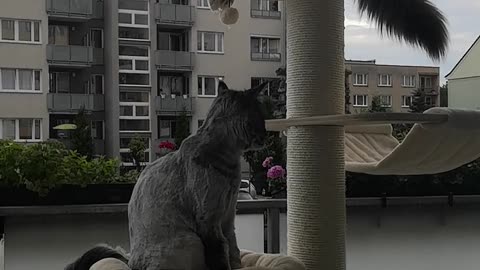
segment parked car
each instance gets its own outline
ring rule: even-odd
[[[249,180],[242,179],[241,182],[238,196],[238,200],[252,200],[256,199],[257,195],[255,187]]]

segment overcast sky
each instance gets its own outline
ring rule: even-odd
[[[446,16],[448,20],[448,27],[450,34],[450,41],[449,50],[445,59],[438,62],[434,62],[428,58],[426,54],[421,49],[408,47],[410,46],[397,42],[387,37],[381,37],[375,28],[359,15],[354,0],[345,0],[345,25],[346,59],[356,59],[365,60],[376,59],[377,63],[386,64],[421,65],[429,65],[440,66],[442,83],[445,80],[444,77],[453,67],[480,34],[480,21],[478,17],[480,13],[480,0],[432,0],[435,4]]]

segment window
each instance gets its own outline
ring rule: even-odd
[[[252,77],[251,80],[251,88],[257,87],[258,86],[266,81],[268,81],[267,87],[266,88],[266,92],[264,92],[266,95],[271,96],[273,93],[274,95],[274,90],[272,86],[272,80],[275,80],[275,78],[266,78]]]
[[[251,37],[251,56],[252,60],[273,60],[277,61],[281,59],[280,48],[280,38],[256,37]]]
[[[149,93],[145,92],[120,92],[120,131],[139,131],[150,132],[150,114]]]
[[[415,77],[417,76],[413,75],[403,75],[403,79],[402,84],[403,87],[415,87]]]
[[[205,32],[199,31],[197,37],[197,48],[198,52],[211,53],[222,53],[224,52],[223,45],[224,33],[216,32]]]
[[[65,25],[49,25],[48,28],[48,32],[49,44],[64,45],[69,45],[70,41],[69,34],[69,27]]]
[[[104,92],[104,76],[101,74],[93,74],[91,75],[90,88],[90,94],[103,94]]]
[[[40,141],[42,136],[41,133],[41,119],[0,119],[0,139],[3,139],[19,141]]]
[[[278,1],[276,0],[251,0],[251,16],[254,17],[265,17],[280,18],[281,16],[279,9]]]
[[[128,27],[119,27],[119,39],[125,39],[144,40],[149,40],[149,31],[148,29],[144,29]]]
[[[165,75],[167,74],[158,76],[158,85],[159,95],[164,94],[173,94],[177,95],[188,94],[188,81],[186,77],[179,75]]]
[[[426,96],[425,99],[425,104],[429,106],[435,106],[435,102],[432,96]]]
[[[216,97],[218,94],[218,86],[219,80],[223,80],[223,78],[221,77],[207,76],[198,76],[198,96],[211,97]]]
[[[150,64],[149,52],[148,47],[136,46],[123,46],[123,45],[119,47],[119,65],[120,71],[119,77],[121,85],[150,86],[150,68],[149,64]]]
[[[356,86],[368,86],[368,74],[360,74],[356,73],[355,75],[354,73],[354,83],[352,83]]]
[[[353,106],[358,107],[368,107],[368,96],[366,95],[354,95],[354,99]]]
[[[197,3],[197,7],[199,8],[203,8],[207,9],[207,8],[209,9],[210,7],[209,0],[198,0]]]
[[[52,72],[49,74],[50,80],[49,78],[50,88],[50,92],[53,93],[69,93],[71,92],[70,81],[70,73],[68,72]]]
[[[182,33],[172,32],[158,32],[157,35],[157,46],[158,50],[181,51],[187,51],[189,50],[188,41],[188,37],[185,33],[181,32]]]
[[[404,96],[406,95],[402,96],[402,107],[405,108],[409,108],[412,103],[413,97],[411,96]]]
[[[18,69],[2,68],[0,71],[0,91],[17,92],[41,92],[41,74],[40,70],[22,69]]]
[[[104,122],[100,120],[95,120],[97,121],[91,121],[91,135],[92,139],[104,140]]]
[[[379,77],[379,82],[378,86],[392,86],[392,84],[391,75],[389,74],[380,74]]]
[[[129,10],[148,11],[148,1],[144,0],[119,0],[119,4],[118,5],[119,9]]]
[[[383,107],[392,107],[392,96],[388,95],[382,95],[384,96],[380,96],[380,100],[382,108]]]
[[[120,138],[120,155],[123,167],[124,166],[132,166],[134,165],[130,152],[129,146],[130,142],[133,138]],[[145,144],[145,153],[144,157],[143,162],[146,163],[150,162],[150,149],[151,147],[150,142],[150,138],[142,138]]]
[[[421,89],[428,89],[432,88],[432,77],[422,76],[420,78],[420,85]]]
[[[90,29],[90,42],[88,45],[94,48],[103,48],[104,46],[103,33],[103,29],[99,29],[94,28]]]
[[[119,38],[121,39],[150,40],[149,29],[149,22],[148,1],[133,1],[121,0],[119,3],[119,15],[118,19],[119,31]]]
[[[32,43],[40,44],[40,22],[38,21],[21,20],[5,19],[0,19],[0,25],[1,23],[0,32],[0,41],[9,42]]]
[[[172,138],[175,136],[176,130],[176,123],[177,125],[176,119],[172,118],[173,119],[160,119],[159,117],[159,138]]]

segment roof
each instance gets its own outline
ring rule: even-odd
[[[345,63],[345,64],[350,65],[374,65],[378,67],[383,67],[381,66],[388,67],[403,67],[422,68],[428,68],[435,69],[439,70],[440,68],[439,66],[435,66],[417,65],[413,65],[393,64],[380,64],[376,63],[376,60],[347,60],[346,58]],[[438,74],[433,74],[436,75]]]
[[[469,48],[461,58],[456,64],[453,68],[445,77],[445,78],[449,79],[448,78],[458,67],[463,61],[466,57],[471,51],[474,47],[480,40],[480,34],[475,41],[472,44]]]

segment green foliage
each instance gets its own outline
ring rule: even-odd
[[[128,146],[130,150],[130,154],[133,161],[137,169],[137,171],[141,171],[141,163],[146,161],[145,160],[145,152],[148,146],[148,145],[144,139],[137,136],[131,140]]]
[[[371,108],[370,106],[369,112],[371,113],[382,112],[386,112],[387,110],[383,103],[382,102],[380,97],[378,96],[374,96],[372,99]]]
[[[427,105],[425,99],[426,99],[426,95],[425,91],[421,89],[418,89],[413,92],[412,102],[410,105],[410,112],[415,113],[423,113],[423,112],[431,107],[430,105]]]
[[[185,138],[186,139],[190,134],[190,121],[185,109],[183,109],[183,110],[179,115],[177,118],[176,125],[176,131],[174,135],[175,143],[176,146],[179,147]]]
[[[87,116],[84,108],[81,108],[74,120],[74,124],[78,127],[72,131],[71,136],[73,148],[75,150],[80,154],[90,159],[93,155],[93,143],[91,135],[91,130],[90,121]]]
[[[98,158],[90,159],[76,151],[67,150],[62,143],[52,141],[29,145],[19,144],[9,141],[0,141],[0,186],[16,186],[25,185],[26,188],[35,192],[42,196],[47,194],[51,190],[59,186],[66,184],[70,184],[84,186],[88,184],[113,183],[126,182],[136,179],[135,174],[131,173],[125,177],[121,177],[119,173],[119,161],[115,159]]]
[[[137,180],[140,175],[140,172],[136,170],[129,170],[119,176],[116,182],[119,183],[136,183]]]

